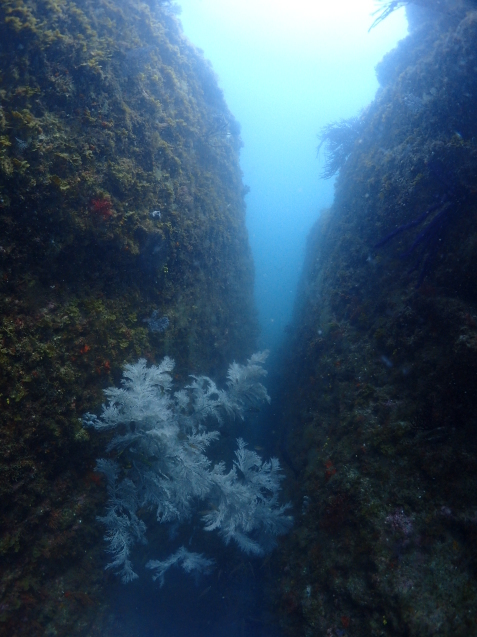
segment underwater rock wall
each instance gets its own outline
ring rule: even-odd
[[[477,499],[477,123],[477,14],[474,4],[459,5],[460,11],[434,11],[420,15],[412,33],[376,69],[382,86],[374,102],[350,128],[350,154],[342,163],[332,207],[323,212],[310,234],[294,328],[288,344],[282,391],[289,476],[296,480],[295,529],[282,545],[279,603],[285,635],[328,636],[462,636],[477,634]]]
[[[104,481],[92,468],[105,443],[81,428],[80,417],[103,403],[102,389],[118,382],[123,364],[144,357],[153,362],[168,355],[176,359],[175,380],[182,380],[195,371],[221,377],[231,360],[241,360],[253,350],[257,329],[253,298],[253,268],[245,225],[244,191],[238,159],[241,144],[239,127],[227,108],[210,66],[184,37],[169,4],[100,0],[4,0],[0,1],[0,445],[1,449],[0,626],[6,635],[95,634],[91,622],[101,614],[105,556],[102,529],[94,517],[102,511],[106,496]]]

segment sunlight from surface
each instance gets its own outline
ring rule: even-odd
[[[299,42],[301,52],[308,47],[315,52],[317,47],[317,39],[322,38],[329,42],[333,40],[334,45],[339,43],[335,40],[357,41],[361,36],[361,31],[367,32],[373,20],[369,17],[380,5],[371,0],[336,0],[332,2],[323,0],[294,0],[294,2],[276,2],[270,0],[185,0],[181,4],[184,17],[189,21],[189,16],[207,21],[218,26],[238,41],[244,36],[252,37],[256,44],[261,41],[263,45],[271,45],[274,50]],[[402,10],[399,18],[390,18],[395,24],[383,29],[388,33],[396,28],[396,23],[403,23]],[[384,33],[374,32],[373,39],[378,41],[387,37]]]
[[[278,343],[290,318],[304,253],[306,235],[321,209],[331,204],[334,184],[318,179],[322,164],[316,157],[317,134],[326,123],[357,115],[373,98],[378,87],[374,67],[408,30],[403,9],[395,12],[377,27],[367,32],[374,19],[371,14],[380,6],[371,0],[295,0],[291,2],[268,0],[178,0],[183,12],[180,17],[186,35],[212,63],[230,110],[241,125],[244,144],[241,162],[245,182],[251,189],[247,199],[247,221],[256,269],[256,296],[262,328],[262,346],[271,347]]]

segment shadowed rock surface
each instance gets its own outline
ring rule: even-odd
[[[382,87],[375,100],[361,116],[359,134],[338,176],[333,206],[321,214],[309,237],[305,268],[285,360],[282,383],[283,437],[295,490],[296,526],[281,548],[279,601],[285,634],[295,636],[466,636],[477,632],[476,540],[477,442],[475,434],[477,407],[477,159],[476,74],[477,15],[474,3],[459,4],[456,10],[415,13],[412,33],[377,68]],[[422,225],[407,225],[431,208]],[[441,209],[446,222],[434,221]],[[382,240],[401,227],[391,240]]]

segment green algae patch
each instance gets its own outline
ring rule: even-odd
[[[227,108],[209,64],[184,37],[176,19],[159,4],[155,9],[133,2],[85,1],[71,2],[14,0],[0,2],[0,104],[0,419],[2,516],[0,544],[2,629],[16,635],[20,626],[31,635],[88,635],[93,621],[99,627],[104,610],[101,530],[94,519],[104,505],[105,487],[93,468],[104,441],[85,433],[79,418],[103,402],[102,390],[119,380],[122,364],[144,357],[153,362],[169,355],[175,359],[178,379],[197,370],[220,377],[232,359],[242,359],[253,350],[257,329],[252,297],[253,269],[245,226],[244,190],[238,160],[241,144],[239,127]],[[168,317],[167,330],[149,330],[151,316]]]

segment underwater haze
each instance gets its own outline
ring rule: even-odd
[[[38,637],[465,637],[477,636],[477,284],[477,0],[202,0],[0,0],[0,635]]]
[[[291,317],[295,293],[303,261],[306,236],[321,209],[330,205],[333,198],[333,181],[319,179],[325,158],[316,157],[319,131],[327,124],[356,115],[372,101],[378,87],[374,67],[408,32],[404,9],[397,10],[375,29],[368,31],[374,19],[371,14],[379,6],[371,0],[342,0],[334,2],[323,0],[301,0],[292,2],[264,0],[182,0],[180,17],[186,35],[211,61],[229,108],[241,125],[241,134],[244,144],[241,161],[245,184],[251,188],[247,198],[247,223],[256,271],[255,293],[261,327],[261,347],[276,348]]]

